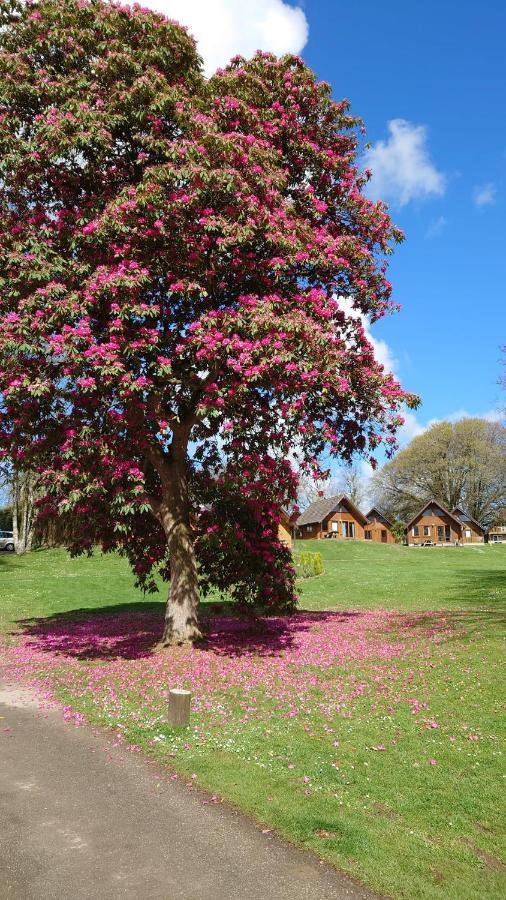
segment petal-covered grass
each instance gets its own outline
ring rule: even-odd
[[[251,813],[267,828],[274,828],[388,896],[431,898],[500,898],[506,885],[501,843],[504,827],[503,704],[500,669],[504,660],[499,603],[505,592],[506,547],[456,553],[446,549],[431,555],[405,550],[404,566],[425,564],[425,584],[439,580],[442,596],[449,566],[472,565],[494,575],[493,588],[484,577],[482,600],[463,597],[460,605],[438,598],[443,609],[428,611],[409,600],[393,609],[351,608],[302,612],[294,617],[246,623],[223,613],[207,619],[207,641],[202,647],[158,654],[151,651],[161,632],[161,606],[132,602],[122,591],[117,603],[90,602],[90,571],[82,560],[61,562],[84,592],[65,608],[62,595],[49,615],[43,615],[39,594],[47,589],[40,567],[31,605],[25,581],[22,616],[27,621],[30,604],[34,614],[4,646],[11,677],[37,681],[48,698],[63,701],[66,716],[79,724],[85,720],[114,730],[116,741],[161,759],[176,776],[210,791],[209,803],[224,798]],[[369,607],[374,607],[374,578],[378,595],[383,593],[381,566],[391,566],[390,548],[354,546],[324,548],[333,566],[338,554],[346,571],[347,560],[357,553],[370,564],[357,568],[357,576],[368,582]],[[194,693],[191,729],[174,731],[165,720],[168,688],[186,686]],[[114,593],[106,579],[109,560],[95,559],[94,566],[104,570],[104,591]],[[311,590],[318,590],[325,576],[304,585],[306,607]],[[16,565],[28,573],[30,561],[9,559],[1,570]],[[53,570],[60,556],[40,553],[53,561]],[[334,579],[334,598],[340,589]]]

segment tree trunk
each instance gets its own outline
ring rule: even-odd
[[[12,498],[13,534],[13,540],[16,553],[19,553],[19,533],[18,526],[19,504],[19,481],[17,472],[14,471],[11,484]]]
[[[24,500],[25,504],[24,523],[24,533],[25,551],[31,551],[33,539],[34,523],[34,492],[33,477],[31,473],[27,471],[26,475],[25,488],[25,496]]]
[[[190,643],[202,637],[197,620],[199,601],[197,566],[189,526],[182,522],[174,523],[168,537],[168,541],[170,564],[170,585],[165,617],[165,625],[161,645],[168,646]]]
[[[170,585],[165,617],[165,626],[160,646],[165,647],[190,643],[202,637],[198,624],[199,589],[197,567],[190,526],[187,484],[185,468],[173,465],[169,482],[165,487],[165,498],[161,518],[167,539],[170,563]]]
[[[14,471],[12,481],[13,530],[13,539],[16,553],[20,555],[30,550],[33,538],[34,504],[33,475],[28,471],[22,472]]]

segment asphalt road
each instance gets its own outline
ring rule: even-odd
[[[226,806],[206,803],[205,795],[170,779],[169,774],[158,765],[119,747],[113,749],[109,736],[66,723],[59,711],[41,709],[34,694],[0,683],[0,900],[178,900],[282,900],[371,900],[374,896],[310,855],[291,846]]]

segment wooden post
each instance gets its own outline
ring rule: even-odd
[[[180,689],[169,689],[168,722],[172,727],[183,727],[189,724],[191,704],[191,691]]]

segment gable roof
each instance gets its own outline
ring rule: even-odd
[[[443,506],[440,502],[433,498],[428,501],[406,525],[406,531],[410,527],[415,520],[422,514],[427,507],[432,505],[436,506],[452,519],[460,526],[462,525],[461,521],[452,513]]]
[[[457,506],[451,511],[454,515],[459,512],[464,516],[466,521],[470,521],[480,528],[481,532],[485,532],[485,528],[465,511],[462,507]]]
[[[393,522],[386,517],[377,507],[372,507],[366,515],[366,517],[369,521],[369,517],[375,513],[380,518],[387,524],[391,527],[393,526]]]
[[[344,503],[348,506],[349,510],[361,524],[366,524],[367,520],[361,511],[355,505],[345,493],[328,498],[323,498],[312,503],[299,517],[296,522],[297,526],[309,524],[319,524],[328,516],[337,509],[340,503]]]

